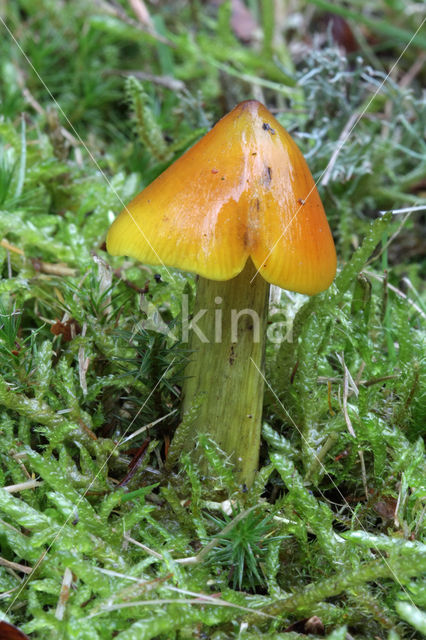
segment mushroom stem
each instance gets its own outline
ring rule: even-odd
[[[239,275],[228,281],[214,281],[199,277],[190,340],[191,359],[186,368],[183,392],[183,412],[189,411],[196,399],[201,401],[197,417],[192,424],[188,440],[188,450],[195,445],[199,433],[207,433],[230,458],[234,466],[239,482],[251,485],[258,466],[264,383],[263,378],[259,371],[263,373],[269,285],[260,275],[253,278],[257,271],[249,258],[246,265]],[[198,460],[200,454],[194,453]]]

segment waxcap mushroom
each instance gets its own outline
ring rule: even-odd
[[[227,456],[240,483],[249,487],[254,480],[259,460],[264,384],[264,369],[269,283],[307,294],[315,294],[327,288],[335,276],[336,256],[332,236],[312,177],[303,156],[289,135],[263,105],[256,101],[247,101],[238,105],[209,132],[130,203],[112,225],[107,238],[107,247],[110,253],[118,255],[127,254],[149,264],[163,264],[199,274],[191,324],[190,351],[182,388],[182,415],[192,415],[189,426],[183,419],[173,442],[182,450],[190,452],[202,472],[206,472],[206,462],[196,444],[201,433],[207,434]]]
[[[258,101],[250,100],[241,103],[225,116],[200,140],[131,201],[114,222],[107,235],[107,250],[114,255],[128,255],[148,264],[169,266],[196,273],[211,280],[223,281],[233,278],[242,271],[249,257],[265,280],[286,289],[312,295],[324,290],[331,284],[336,272],[336,253],[330,229],[312,176],[302,154],[291,137],[266,108]]]

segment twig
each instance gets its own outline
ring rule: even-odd
[[[0,239],[0,246],[1,246],[9,251],[16,253],[23,256],[25,252],[21,249],[9,243],[6,239],[2,239],[1,241]]]
[[[27,469],[21,459],[20,459],[23,453],[26,453],[24,452],[15,452],[11,454],[11,456],[17,463],[20,467],[26,477],[31,481],[33,480],[33,477]]]
[[[130,536],[128,534],[124,533],[124,538],[128,541],[137,546],[141,548],[147,553],[152,556],[160,560],[163,560],[163,556],[159,553],[151,549],[142,543],[136,540]]]
[[[178,411],[176,408],[169,413],[156,420],[145,425],[120,442],[120,447],[126,443],[150,428],[166,419]]]
[[[25,490],[32,489],[42,484],[44,482],[33,479],[20,483],[3,487],[4,490],[10,493],[20,492]]]
[[[365,495],[367,500],[368,500],[369,496],[368,491],[367,476],[364,457],[362,449],[358,448],[358,455],[360,459],[361,467],[361,474],[363,485]]]
[[[147,8],[143,0],[129,0],[129,4],[140,23],[144,25],[153,30],[154,26]]]
[[[23,82],[20,82],[20,75],[18,72],[18,84],[20,84],[22,93],[23,96],[30,106],[40,115],[45,115],[45,112],[43,108],[34,97],[26,86],[24,86]]]
[[[49,263],[32,257],[31,261],[35,270],[44,273],[51,275],[66,276],[74,276],[77,274],[77,270],[70,267],[63,263]],[[18,247],[10,243],[4,238],[0,240],[0,246],[9,251],[25,257],[25,252]]]
[[[88,393],[86,375],[89,367],[90,362],[90,358],[85,356],[84,346],[80,346],[78,352],[78,362],[79,378],[80,386],[83,392],[84,398]],[[87,327],[87,323],[85,321],[82,328],[81,335],[83,338],[86,334]]]
[[[347,401],[349,389],[349,378],[350,374],[344,361],[344,355],[336,354],[338,359],[342,366],[343,370],[343,402],[342,400],[343,408],[343,412],[345,420],[346,425],[350,434],[354,438],[356,438],[356,435],[352,425],[347,406]]]
[[[72,583],[73,575],[71,570],[67,567],[64,572],[60,593],[56,610],[55,615],[56,619],[63,620],[65,613],[66,605],[69,598],[70,592],[70,588]]]
[[[29,574],[32,572],[32,568],[12,561],[10,561],[2,557],[0,557],[0,565],[16,571],[24,573]]]
[[[393,374],[392,375],[382,376],[373,378],[369,380],[366,380],[360,381],[360,385],[367,387],[387,381],[392,379],[396,379],[400,376],[399,375]]]
[[[66,277],[68,276],[73,277],[77,275],[77,270],[63,263],[50,263],[46,262],[36,259],[32,259],[32,264],[36,271],[50,275],[54,275],[62,277]]]
[[[404,213],[408,213],[420,211],[426,211],[426,206],[424,205],[418,205],[420,206],[402,207],[404,208],[392,209],[390,212],[392,215],[396,215]],[[379,213],[383,215],[389,212],[385,210],[381,210]]]
[[[362,360],[360,368],[357,374],[355,384],[357,388],[359,387],[362,375],[366,366],[366,363],[363,361]]]

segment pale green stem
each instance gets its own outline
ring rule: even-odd
[[[199,402],[199,407],[184,446],[187,451],[193,449],[197,442],[197,434],[207,433],[231,459],[239,482],[251,486],[258,466],[264,385],[261,373],[264,369],[264,358],[269,286],[260,275],[254,277],[256,270],[250,259],[244,269],[238,276],[228,281],[220,282],[199,278],[190,341],[191,359],[186,369],[183,391],[183,413],[190,411],[195,402]]]

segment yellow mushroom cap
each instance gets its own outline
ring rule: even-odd
[[[336,254],[333,240],[323,207],[307,164],[292,138],[262,104],[254,100],[241,103],[222,119],[200,140],[131,201],[112,224],[107,237],[107,250],[114,255],[128,255],[148,264],[174,267],[193,272],[212,280],[228,280],[241,273],[249,256],[265,280],[286,289],[311,295],[326,289],[331,283],[336,273]]]

